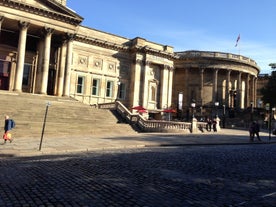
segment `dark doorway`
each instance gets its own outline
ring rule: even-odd
[[[10,62],[6,61],[0,60],[0,90],[9,90],[9,86],[10,74]]]
[[[56,70],[55,69],[51,69],[51,67],[49,70],[48,81],[47,94],[50,95],[54,95],[55,85],[56,74]]]

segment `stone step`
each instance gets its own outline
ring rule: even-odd
[[[117,135],[128,134],[136,134],[136,132],[127,124],[118,123],[117,119],[110,110],[106,110],[94,108],[79,102],[73,99],[64,97],[58,97],[20,93],[9,92],[5,91],[0,91],[0,125],[4,126],[4,117],[6,114],[16,121],[16,127],[11,133],[16,137],[40,137],[42,132],[46,110],[46,104],[49,100],[51,104],[48,108],[44,131],[45,135],[54,137],[69,136],[75,137],[82,136],[93,136],[119,134]]]

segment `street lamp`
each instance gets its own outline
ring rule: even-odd
[[[270,107],[269,116],[269,140],[271,140],[272,125],[272,116],[274,119],[275,107],[271,108]]]
[[[194,113],[194,108],[196,107],[196,103],[192,102],[191,104],[192,110],[192,118],[194,119],[195,118]]]
[[[119,76],[117,83],[118,88],[117,89],[117,96],[116,100],[117,100],[121,97],[120,92],[121,94],[120,84],[121,86],[120,78]]]
[[[223,105],[223,118],[222,125],[224,129],[225,127],[226,118],[226,114],[225,107],[226,107],[224,103]]]
[[[219,102],[215,102],[216,112],[216,119],[218,116],[218,110]]]
[[[253,120],[253,111],[254,113],[253,103],[255,102],[251,101],[250,106],[251,106],[251,110],[250,115],[251,123]]]

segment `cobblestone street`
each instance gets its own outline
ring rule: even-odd
[[[141,207],[180,207],[192,206],[231,207],[276,206],[276,145],[272,144],[266,145],[240,145],[218,146],[191,146],[179,147],[109,150],[78,154],[53,155],[26,157],[10,157],[1,155],[0,164],[0,207],[6,207],[52,206],[59,207],[81,206],[98,207],[116,206]]]

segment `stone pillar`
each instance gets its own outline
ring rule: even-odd
[[[245,84],[246,90],[245,88],[246,93],[245,100],[245,108],[249,106],[250,106],[250,101],[251,103],[250,96],[250,74],[247,74],[246,85]]]
[[[230,90],[231,76],[231,70],[228,70],[227,73],[226,88],[226,99],[225,103],[226,107],[230,107],[230,99],[229,101],[230,93],[229,95]]]
[[[257,91],[256,93],[257,83],[257,77],[254,77],[252,83],[253,81],[252,93],[253,95],[252,96],[253,106],[256,106],[256,95]]]
[[[140,92],[141,94],[140,98],[142,99],[142,107],[143,105],[146,109],[148,106],[148,100],[149,94],[148,96],[149,89],[148,91],[149,87],[148,79],[149,67],[150,63],[151,62],[147,61],[145,63],[144,69],[143,80],[141,82],[143,83],[142,90],[144,90]],[[140,101],[141,103],[141,100]]]
[[[20,21],[19,24],[20,31],[19,33],[18,50],[17,61],[15,78],[14,87],[14,91],[22,92],[22,85],[24,68],[25,56],[26,45],[27,37],[27,32],[29,24],[28,22],[24,22]]]
[[[47,94],[48,78],[49,71],[50,59],[51,43],[51,39],[53,31],[53,29],[45,27],[45,31],[44,48],[44,56],[42,68],[42,75],[41,84],[41,88],[39,92],[39,93],[43,94]]]
[[[197,132],[198,131],[197,124],[197,119],[196,118],[192,118],[191,125],[191,133]]]
[[[133,84],[133,92],[132,96],[133,98],[131,107],[133,106],[137,106],[141,104],[140,101],[140,91],[141,77],[141,73],[143,61],[139,59],[135,59],[133,63],[133,67],[131,75],[131,84]]]
[[[60,59],[59,64],[58,78],[57,85],[58,83],[57,90],[57,96],[62,96],[63,94],[64,81],[65,71],[66,54],[66,47],[65,42],[61,45],[59,59]]]
[[[241,77],[242,73],[240,71],[238,74],[237,90],[237,107],[240,108],[241,108],[241,104],[242,102],[241,100],[242,96],[241,91],[242,93],[242,84]]]
[[[4,18],[4,16],[0,16],[0,34],[1,32],[2,25]]]
[[[204,81],[204,69],[201,69],[200,72],[200,83],[201,81],[200,86],[200,95],[201,101],[200,105],[203,106],[204,105],[203,100],[203,95]]]
[[[167,66],[164,66],[164,67],[161,74],[162,74],[161,79],[161,90],[160,99],[161,97],[160,107],[162,108],[166,107],[166,108],[170,107],[169,103],[168,102],[168,77],[169,71]]]
[[[168,86],[168,98],[167,96],[168,100],[168,105],[171,106],[172,104],[172,96],[173,80],[173,68],[171,67],[169,67],[169,72],[168,76],[169,74],[168,81],[169,81]]]
[[[63,92],[63,96],[70,96],[70,87],[71,69],[72,60],[73,50],[73,40],[75,36],[75,34],[67,34],[68,37],[67,42],[66,62],[65,69],[65,78]]]
[[[217,86],[218,80],[218,69],[214,69],[213,74],[213,94],[212,101],[214,104],[217,100],[218,102],[218,90]]]

